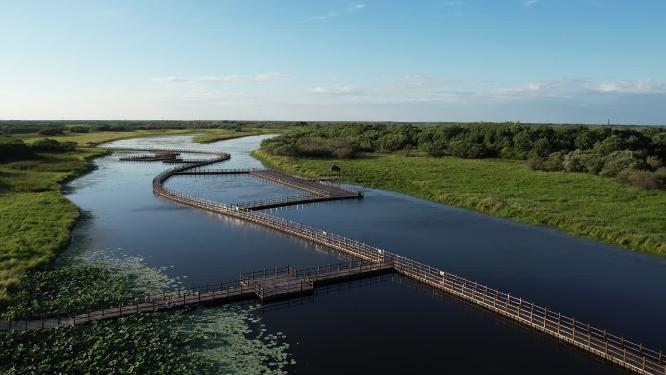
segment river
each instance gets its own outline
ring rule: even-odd
[[[657,349],[666,347],[666,282],[666,260],[628,251],[543,228],[524,225],[395,193],[364,188],[364,200],[339,201],[273,210],[273,214],[345,235],[486,284],[643,343]],[[314,297],[277,304],[255,312],[271,330],[284,332],[296,363],[287,368],[292,373],[345,373],[368,372],[401,373],[429,371],[444,373],[533,373],[550,374],[573,373],[599,374],[623,372],[615,367],[513,323],[447,296],[435,296],[432,291],[398,276],[385,276],[318,290]],[[86,252],[109,252],[141,257],[150,267],[165,268],[167,273],[189,285],[236,279],[239,273],[280,265],[307,266],[340,262],[347,259],[309,243],[269,229],[165,201],[152,195],[151,179],[169,166],[156,163],[122,163],[113,155],[95,160],[96,170],[67,184],[66,196],[90,215],[76,226],[71,247]],[[294,190],[246,176],[176,176],[167,183],[168,188],[228,203],[298,194]],[[175,147],[229,152],[233,159],[214,167],[231,168],[259,168],[262,164],[249,155],[266,136],[247,137],[203,145],[192,143],[190,135],[122,140],[109,144],[116,147]]]

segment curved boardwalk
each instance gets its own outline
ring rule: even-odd
[[[172,168],[157,175],[153,180],[153,191],[155,195],[171,201],[262,225],[313,242],[349,255],[366,266],[368,270],[387,272],[393,271],[495,313],[520,324],[557,339],[638,374],[666,375],[666,364],[663,352],[653,350],[598,328],[507,293],[382,249],[316,228],[256,211],[253,205],[245,206],[220,203],[173,191],[165,187],[165,182],[173,176],[195,171],[202,172],[202,167],[229,159],[229,155],[224,153],[209,153],[213,158]],[[262,178],[293,187],[321,197],[337,195],[358,198],[361,194],[272,171],[247,171]],[[181,303],[174,300],[170,305],[163,296],[125,310],[116,308],[100,312],[104,316],[115,311],[122,315],[173,307],[183,306],[187,302],[194,303],[192,298],[183,297],[185,302]],[[315,285],[309,281],[303,284],[303,278],[296,278],[297,282],[282,278],[273,289],[292,291],[310,289]],[[233,290],[222,287],[206,292],[202,300],[231,295]],[[244,282],[249,286],[249,277],[241,278],[235,288],[243,288]],[[252,293],[262,299],[267,295],[262,296],[254,283]],[[264,293],[271,288],[270,281],[264,280]],[[25,322],[26,327],[30,324],[39,324],[40,320]],[[187,150],[159,150],[170,152],[191,152]],[[358,275],[362,277],[364,266],[360,266]],[[76,319],[91,320],[84,314]],[[21,322],[12,322],[18,327]]]

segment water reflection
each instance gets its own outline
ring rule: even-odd
[[[666,347],[666,325],[661,323],[666,313],[666,264],[663,260],[614,248],[547,229],[527,226],[393,193],[366,189],[365,199],[321,203],[269,210],[272,214],[361,240],[509,291],[600,326],[642,340],[652,347]],[[333,293],[318,292],[313,301],[294,308],[263,312],[267,326],[286,332],[297,360],[294,372],[356,372],[365,371],[395,373],[420,371],[495,373],[515,372],[566,373],[609,373],[615,369],[532,332],[506,323],[503,319],[447,297],[434,300],[400,279],[376,284],[357,283],[358,287]],[[143,257],[150,266],[162,267],[172,276],[185,278],[183,283],[190,285],[236,279],[241,272],[288,264],[298,267],[336,263],[343,257],[303,240],[256,225],[162,200],[152,196],[151,179],[168,166],[154,163],[120,163],[114,155],[96,160],[97,170],[70,183],[67,196],[78,206],[92,213],[92,219],[75,229],[74,247],[85,237],[85,251],[122,248],[128,255]],[[168,182],[170,188],[224,202],[252,198],[263,199],[292,194],[292,190],[247,177],[213,176],[209,177],[177,177]],[[213,167],[232,168],[260,168],[262,164],[248,155],[267,136],[249,137],[203,145],[191,144],[191,136],[114,141],[114,147],[180,147],[229,152],[233,159]]]

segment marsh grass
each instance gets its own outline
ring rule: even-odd
[[[0,305],[8,302],[10,292],[28,271],[46,265],[54,259],[57,251],[67,245],[70,237],[70,231],[79,216],[79,210],[62,195],[61,186],[63,182],[80,175],[91,169],[90,159],[105,154],[103,149],[81,149],[74,152],[59,154],[39,154],[35,160],[31,160],[0,164],[0,240]]]
[[[524,223],[554,227],[570,233],[626,248],[666,257],[666,193],[656,190],[646,191],[624,185],[613,179],[580,173],[531,171],[520,161],[489,159],[462,159],[451,157],[436,158],[419,156],[413,157],[379,154],[348,160],[282,157],[269,155],[259,150],[253,155],[271,166],[293,173],[312,176],[328,174],[333,163],[341,167],[343,180],[350,183],[404,193],[437,202],[470,209],[515,220]]]

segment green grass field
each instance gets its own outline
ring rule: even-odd
[[[254,155],[269,165],[293,173],[312,176],[327,174],[333,163],[341,167],[343,181],[370,187],[395,191],[454,206],[463,207],[529,224],[550,226],[564,231],[626,248],[662,256],[666,255],[666,193],[658,190],[644,191],[621,184],[613,179],[579,173],[531,171],[522,162],[490,159],[474,160],[449,157],[438,158],[428,157],[409,157],[397,155],[370,155],[357,159],[343,160],[276,157],[257,150]]]
[[[84,148],[75,152],[59,154],[39,154],[37,159],[0,164],[0,237],[2,241],[0,245],[0,302],[6,302],[9,297],[9,290],[17,285],[27,271],[48,264],[54,257],[57,250],[63,248],[69,241],[71,229],[79,216],[78,208],[64,197],[61,191],[61,183],[69,179],[84,173],[90,169],[89,159],[104,154],[104,149]]]

